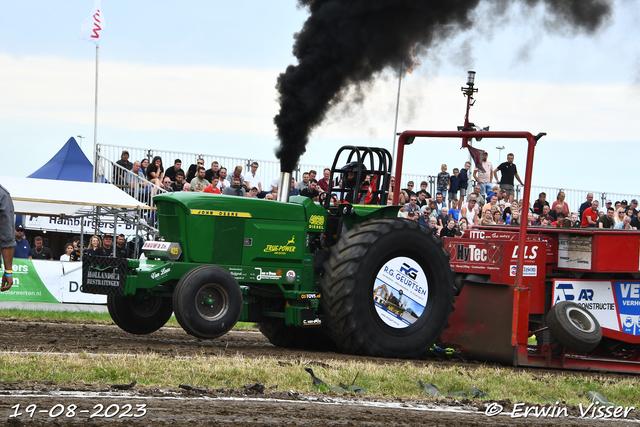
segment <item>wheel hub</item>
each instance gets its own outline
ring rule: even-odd
[[[595,331],[595,325],[587,315],[582,311],[576,308],[572,307],[567,310],[567,316],[573,325],[578,329],[587,333]]]
[[[229,303],[227,294],[218,284],[209,284],[204,286],[199,290],[195,300],[196,309],[200,316],[209,321],[214,321],[223,316],[229,310]]]

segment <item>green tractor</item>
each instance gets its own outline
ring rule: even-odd
[[[387,206],[391,157],[387,149],[347,146],[339,151],[333,163],[328,196],[318,203],[307,197],[289,195],[291,173],[282,173],[277,201],[194,193],[167,193],[155,197],[161,241],[144,243],[147,260],[100,257],[84,257],[82,292],[107,295],[109,313],[119,327],[132,334],[149,334],[161,328],[174,312],[180,325],[189,334],[202,339],[213,339],[225,334],[239,321],[258,323],[263,334],[276,346],[312,349],[335,348],[346,353],[385,357],[414,358],[424,356],[446,326],[452,308],[454,272],[449,265],[449,255],[429,229],[413,221],[397,218],[399,206]]]

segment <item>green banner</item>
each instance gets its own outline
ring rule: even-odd
[[[60,273],[56,274],[54,270],[47,272],[46,277],[41,278],[39,273],[34,266],[32,260],[28,259],[13,259],[13,275],[14,285],[7,291],[0,293],[0,301],[40,302],[55,303],[60,302],[49,292],[42,279],[54,281],[58,284]]]

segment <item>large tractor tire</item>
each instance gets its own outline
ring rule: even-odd
[[[120,328],[129,333],[141,335],[152,333],[164,326],[171,316],[173,312],[172,299],[170,298],[141,295],[128,297],[108,295],[107,300],[107,306],[109,313],[113,320]]]
[[[242,296],[240,288],[235,278],[222,268],[214,266],[201,266],[193,269],[183,276],[178,283],[174,292],[173,302],[176,318],[184,330],[191,335],[204,339],[212,339],[224,335],[237,323],[242,307]]]
[[[587,353],[593,350],[599,345],[602,338],[602,330],[598,321],[588,310],[576,303],[567,301],[563,301],[554,305],[548,312],[546,319],[549,329],[555,339],[566,348],[577,353]]]
[[[324,273],[320,284],[322,293],[320,300],[329,334],[341,351],[353,354],[399,358],[423,358],[448,324],[448,318],[453,308],[454,272],[449,263],[449,255],[429,229],[412,221],[397,219],[375,219],[356,226],[342,235],[340,241],[332,248],[329,260],[323,265]]]
[[[285,325],[284,319],[278,318],[265,318],[259,322],[259,330],[274,346],[286,348],[292,348],[304,350],[323,351],[334,351],[338,348],[328,335],[326,329],[317,327],[307,328],[300,328]]]

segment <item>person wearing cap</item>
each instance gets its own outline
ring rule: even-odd
[[[14,253],[13,257],[23,259],[32,259],[33,253],[29,243],[24,237],[24,226],[20,224],[15,227],[15,244]]]
[[[14,224],[14,207],[9,193],[5,188],[0,185],[0,248],[4,266],[4,270],[1,281],[1,292],[9,290],[13,284],[12,269],[14,254],[14,249],[16,245],[16,236],[10,234]]]
[[[637,210],[638,204],[638,200],[636,199],[632,199],[630,204],[629,207],[633,209],[633,214],[632,218],[634,218],[636,217],[638,213],[638,208]]]
[[[113,235],[109,233],[104,235],[102,242],[102,246],[96,250],[95,249],[94,255],[99,256],[103,256],[112,257],[114,252],[112,247],[113,239]]]

